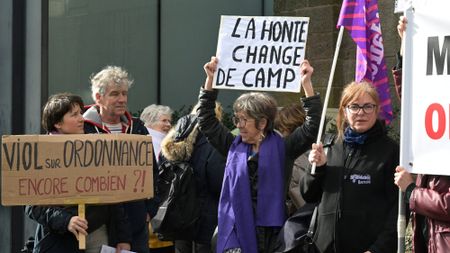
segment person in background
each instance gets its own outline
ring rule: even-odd
[[[239,129],[239,134],[235,136],[216,118],[214,110],[218,91],[212,88],[213,75],[217,68],[218,58],[212,57],[210,62],[206,63],[204,67],[207,77],[199,95],[199,106],[197,112],[199,127],[208,140],[227,160],[219,204],[218,223],[218,232],[216,252],[273,252],[278,234],[286,219],[286,211],[285,204],[288,186],[294,160],[310,147],[317,135],[320,119],[321,104],[319,96],[314,94],[311,79],[313,69],[307,60],[303,61],[299,69],[302,74],[302,86],[305,92],[306,98],[301,98],[307,115],[305,123],[288,136],[284,138],[274,131],[274,122],[277,111],[276,100],[265,92],[251,92],[242,94],[234,103],[233,108],[234,113],[233,122]]]
[[[198,106],[196,104],[191,114],[181,117],[175,126],[164,139],[162,145],[162,151],[163,159],[171,161],[189,161],[194,171],[194,175],[196,182],[196,188],[198,203],[202,203],[200,209],[200,217],[192,229],[193,233],[186,234],[185,238],[181,238],[175,241],[175,247],[176,253],[211,253],[211,239],[218,222],[217,218],[218,214],[218,205],[223,178],[225,165],[225,157],[220,154],[207,140],[205,136],[198,128],[198,119],[196,113]],[[216,101],[215,112],[216,118],[221,121],[223,112],[222,106]]]
[[[313,144],[309,157],[310,164],[316,163],[317,167],[314,176],[309,168],[301,183],[301,194],[307,203],[319,203],[317,226],[313,240],[320,252],[326,253],[371,252],[395,253],[397,249],[397,242],[396,225],[398,192],[395,185],[392,181],[392,176],[399,159],[399,148],[397,143],[387,136],[383,121],[378,120],[380,104],[378,93],[372,85],[366,82],[352,82],[345,87],[342,93],[336,123],[338,132],[336,139],[325,154],[323,144]]]
[[[86,106],[86,110],[83,116],[86,123],[86,133],[111,134],[109,133],[124,134],[133,134],[148,135],[148,131],[141,120],[137,118],[133,118],[127,110],[128,90],[133,82],[129,77],[127,71],[120,67],[116,66],[107,66],[99,72],[92,76],[91,82],[92,97],[96,104]],[[134,201],[123,203],[124,208],[129,221],[128,225],[132,235],[131,250],[140,253],[149,253],[148,242],[149,234],[148,225],[150,218],[156,214],[159,202],[156,197],[151,199]],[[157,169],[153,169],[153,178],[157,178]],[[153,151],[153,164],[156,165],[155,153]]]
[[[42,252],[55,253],[65,252],[70,253],[81,252],[78,248],[78,240],[80,234],[86,236],[86,253],[98,253],[103,245],[111,245],[116,247],[118,253],[123,250],[130,250],[131,235],[127,228],[125,213],[121,205],[87,205],[86,210],[86,218],[84,219],[77,215],[77,206],[26,206],[25,211],[26,215],[38,223],[36,231],[34,248],[33,252],[38,253]],[[67,93],[62,93],[51,96],[44,107],[42,115],[42,125],[49,135],[64,134],[84,134],[84,120],[82,114],[83,102],[80,96]],[[113,225],[116,229],[110,229]]]
[[[144,123],[149,133],[152,138],[153,149],[154,149],[157,162],[159,163],[160,152],[161,148],[161,143],[164,138],[167,134],[171,128],[172,116],[173,111],[167,106],[153,104],[146,107],[141,113],[140,118]],[[160,241],[157,236],[152,230],[151,224],[149,222],[149,239],[148,243],[150,252],[155,253],[170,253],[174,252],[174,247],[172,242],[166,241]]]
[[[301,179],[305,174],[305,171],[309,163],[306,152],[297,158],[294,162],[290,181],[287,202],[288,213],[290,217],[294,212],[305,204],[304,200],[300,193],[300,188],[299,183]],[[293,103],[284,107],[279,110],[275,119],[275,129],[277,130],[285,137],[289,136],[295,129],[303,124],[305,120],[306,115],[304,110],[301,104],[297,103]]]
[[[167,134],[171,128],[172,116],[173,111],[168,106],[152,104],[146,107],[142,112],[140,118],[144,123],[152,139],[153,146],[155,153],[156,158],[159,162],[159,156],[161,148],[161,141]]]
[[[412,212],[413,238],[413,252],[418,253],[439,253],[450,252],[450,176],[444,176],[419,174],[415,181],[412,175],[401,166],[397,166],[394,178],[394,182],[404,194],[406,203]],[[399,53],[398,63],[393,71],[396,89],[399,96],[401,95],[401,54]],[[403,34],[406,29],[407,23],[406,17],[401,16],[397,27],[398,33],[403,41]]]

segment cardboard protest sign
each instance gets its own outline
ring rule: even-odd
[[[413,1],[414,12],[411,8],[405,12],[408,22],[405,40],[405,48],[403,60],[403,71],[401,127],[401,164],[409,171],[415,173],[441,175],[450,175],[450,170],[447,165],[450,164],[450,84],[450,17],[447,12],[450,7],[450,2],[442,0]]]
[[[41,205],[114,203],[139,199],[149,198],[153,196],[153,163],[152,144],[150,136],[122,134],[86,134],[84,135],[11,135],[2,137],[2,205]]]
[[[300,65],[304,59],[309,21],[309,17],[260,17],[238,16],[222,16],[220,28],[216,55],[219,60],[217,70],[214,75],[213,88],[220,89],[257,90],[285,92],[300,92]]]

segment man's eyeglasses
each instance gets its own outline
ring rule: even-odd
[[[252,119],[240,118],[236,116],[233,116],[232,119],[233,123],[237,128],[240,124],[241,127],[245,127],[248,120],[250,120]]]
[[[347,105],[347,109],[350,113],[355,114],[359,113],[361,109],[362,109],[364,113],[369,114],[373,113],[377,105],[368,103],[361,106],[357,104],[353,104]]]

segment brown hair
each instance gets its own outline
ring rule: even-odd
[[[42,127],[48,132],[56,131],[57,130],[54,125],[62,121],[65,114],[72,110],[73,106],[79,105],[82,111],[84,106],[82,99],[80,96],[68,93],[61,93],[50,96],[47,102],[44,107],[42,114]]]
[[[284,136],[285,133],[289,134],[292,133],[295,129],[303,124],[305,120],[306,116],[303,106],[299,103],[293,103],[280,109],[275,119],[275,129],[279,130]]]

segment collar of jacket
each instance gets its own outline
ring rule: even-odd
[[[93,104],[94,105],[88,105],[84,107],[85,113],[84,111],[83,116],[84,118],[86,123],[91,124],[95,126],[98,132],[103,132],[110,133],[109,129],[108,129],[103,126],[99,111],[99,109],[97,105]],[[122,132],[127,133],[128,133],[132,126],[132,119],[131,114],[127,111],[125,111],[125,114],[121,116],[120,120],[126,127],[124,131]]]
[[[168,160],[173,161],[189,161],[193,153],[197,138],[199,133],[197,121],[186,120],[190,117],[184,116],[178,120],[176,127],[172,128],[166,136],[161,143],[161,152],[164,157]],[[183,138],[179,138],[179,136],[183,136]],[[180,133],[185,133],[181,135]]]

